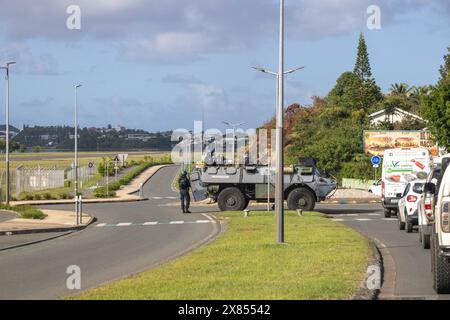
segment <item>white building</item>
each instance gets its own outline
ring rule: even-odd
[[[395,108],[392,114],[387,114],[385,109],[381,110],[370,115],[369,114],[369,119],[372,125],[376,125],[381,123],[384,122],[389,122],[393,124],[399,122],[401,122],[406,119],[414,119],[425,122],[425,120],[419,116],[416,115],[399,108]]]

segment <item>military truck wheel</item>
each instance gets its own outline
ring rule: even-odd
[[[219,195],[217,201],[219,207],[221,211],[240,211],[245,209],[248,204],[244,195],[240,189],[234,187],[230,187],[223,190]]]
[[[450,293],[450,261],[439,253],[439,247],[437,243],[434,243],[433,248],[434,252],[433,253],[434,262],[433,260],[433,285],[435,290],[437,294],[446,294]]]
[[[287,199],[287,203],[289,210],[294,210],[301,209],[307,211],[311,211],[314,209],[315,205],[315,198],[312,193],[308,190],[304,188],[299,188],[292,190],[289,194]]]

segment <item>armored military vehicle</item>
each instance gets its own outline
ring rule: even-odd
[[[190,174],[192,189],[195,202],[210,198],[217,202],[221,211],[237,211],[246,209],[251,199],[261,202],[274,199],[274,192],[275,172],[267,166],[257,165],[229,166],[223,165],[205,165],[196,167]],[[290,210],[302,209],[306,211],[313,210],[316,203],[327,199],[337,188],[336,180],[324,177],[316,166],[317,159],[309,158],[300,158],[300,165],[294,165],[284,168],[284,188],[285,199]]]

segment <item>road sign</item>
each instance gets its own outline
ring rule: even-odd
[[[381,162],[381,157],[379,156],[373,156],[371,159],[372,164],[375,166],[376,164],[378,167]]]
[[[378,164],[374,164],[373,167],[375,168],[379,168],[379,165]]]
[[[128,157],[128,154],[118,154],[116,157],[120,162],[122,166],[124,166],[126,161]]]
[[[94,164],[93,162],[89,162],[88,167],[91,168],[95,165]]]

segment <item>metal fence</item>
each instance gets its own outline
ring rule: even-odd
[[[97,174],[97,166],[94,165],[90,167],[89,166],[79,167],[78,170],[78,180],[80,184],[80,188],[83,188],[83,184],[95,178]],[[75,179],[75,171],[74,169],[70,169],[67,173],[67,180],[72,182],[73,183]]]
[[[15,169],[15,179],[14,177],[16,194],[17,198],[22,192],[32,192],[42,190],[64,187],[64,179],[65,173],[63,169],[43,169],[39,167],[35,168],[21,166]]]

